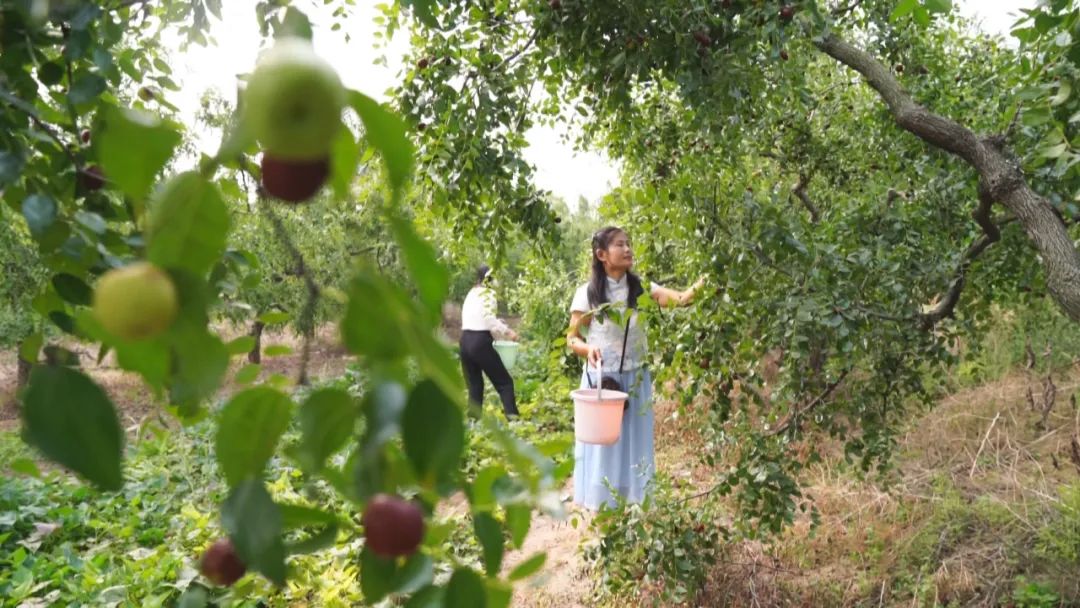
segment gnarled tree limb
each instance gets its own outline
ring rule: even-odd
[[[1066,227],[1058,218],[1049,202],[1030,188],[1018,162],[1001,137],[980,137],[970,129],[953,120],[934,113],[914,101],[887,67],[866,51],[856,47],[834,34],[829,33],[813,41],[817,48],[837,61],[861,74],[885,102],[898,125],[926,142],[961,158],[976,170],[979,176],[980,199],[1002,204],[1016,217],[1039,253],[1045,271],[1048,291],[1063,311],[1075,320],[1080,321],[1080,255],[1069,236]]]
[[[922,329],[927,330],[932,328],[936,323],[945,318],[952,316],[966,282],[966,273],[972,262],[978,257],[991,245],[1001,239],[1000,227],[1012,222],[1016,218],[1009,218],[996,222],[990,217],[992,201],[986,197],[981,197],[979,206],[973,211],[972,216],[984,232],[970,244],[961,257],[952,282],[949,288],[932,309],[921,314],[919,318]]]
[[[791,193],[800,201],[810,214],[812,223],[817,223],[820,218],[820,212],[809,196],[806,191],[810,178],[807,174],[803,173],[799,175],[799,179]]]

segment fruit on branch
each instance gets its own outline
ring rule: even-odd
[[[781,20],[786,22],[792,20],[795,14],[796,10],[793,5],[788,4],[781,7],[779,14]]]
[[[81,132],[80,137],[81,141],[85,144],[89,144],[91,139],[91,133],[89,129],[85,129]]]
[[[419,70],[423,70],[427,68],[430,64],[430,60],[426,57],[420,59],[417,63],[417,67]]]
[[[423,512],[417,504],[399,497],[386,494],[378,494],[371,499],[363,515],[362,522],[364,527],[367,546],[377,555],[386,558],[390,558],[413,555],[416,551],[424,537],[424,525]]]
[[[125,340],[132,341],[150,338],[160,334],[169,328],[177,316],[179,308],[177,292],[172,280],[166,272],[149,262],[138,262],[133,264],[106,272],[98,281],[94,290],[92,301],[93,314],[104,329],[113,335]]]
[[[549,7],[553,10],[558,10],[562,8],[561,0],[550,0],[549,3]]]
[[[81,186],[86,192],[93,192],[102,189],[106,182],[103,170],[98,165],[92,165],[82,169],[78,175],[78,179]]]
[[[781,60],[786,61],[789,59],[789,55],[787,51],[785,50],[781,50],[779,55],[781,59]]]
[[[280,40],[261,56],[248,82],[244,95],[244,122],[265,151],[282,160],[318,160],[327,156],[334,138],[341,126],[341,113],[345,103],[346,93],[337,73],[330,64],[317,55],[309,41],[297,38],[286,38]]]
[[[158,97],[159,93],[156,87],[148,86],[142,86],[138,91],[138,97],[142,100],[146,102],[152,101]]]
[[[329,176],[329,159],[325,157],[314,160],[286,160],[274,157],[268,152],[263,154],[261,163],[262,175],[262,186],[268,194],[288,202],[302,202],[308,200],[318,192]]]
[[[200,569],[203,575],[217,586],[231,586],[246,573],[246,566],[237,554],[231,542],[228,538],[218,540],[209,547],[203,555],[200,564]]]
[[[693,33],[693,37],[701,47],[707,47],[711,45],[712,41],[711,37],[707,32],[702,30],[698,30]]]

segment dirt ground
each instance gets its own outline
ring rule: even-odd
[[[96,352],[84,345],[63,345],[79,355],[83,369],[103,387],[117,405],[124,428],[136,427],[149,416],[154,416],[163,411],[161,405],[139,376],[118,368],[112,356],[107,357],[99,365],[96,361]],[[313,379],[333,377],[345,370],[351,358],[337,339],[337,329],[331,325],[319,329],[312,345],[309,366],[309,376]],[[299,369],[301,340],[290,332],[265,330],[262,339],[263,350],[272,345],[287,345],[294,351],[287,355],[272,357],[263,356],[260,377],[264,378],[274,374],[283,374],[292,379]],[[14,398],[17,368],[17,352],[3,350],[0,354],[0,430],[11,430],[18,427],[18,410]],[[229,395],[235,388],[231,380],[236,371],[248,363],[245,356],[234,356],[226,380],[219,392],[219,396]],[[226,328],[221,330],[224,339],[228,340],[243,335],[241,331]]]

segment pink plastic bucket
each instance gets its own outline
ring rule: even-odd
[[[574,420],[575,436],[578,441],[591,444],[608,445],[616,443],[620,437],[625,403],[629,396],[626,392],[612,390],[598,389],[578,389],[571,392],[575,408]]]
[[[596,389],[579,389],[570,393],[573,398],[573,433],[581,443],[603,445],[610,445],[619,441],[619,436],[622,432],[622,411],[628,395],[621,391],[600,390],[598,396]]]

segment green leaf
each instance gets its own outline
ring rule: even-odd
[[[301,432],[301,441],[298,453],[305,470],[320,471],[329,456],[343,447],[348,439],[353,435],[358,408],[352,397],[346,391],[339,389],[323,389],[314,392],[306,399],[299,412]]]
[[[338,518],[332,513],[313,507],[303,505],[289,504],[279,504],[278,506],[282,515],[282,530],[289,530],[299,528],[305,525],[318,524],[327,524],[338,523]]]
[[[23,161],[21,157],[14,153],[9,151],[0,151],[0,190],[12,184],[18,179],[23,167]]]
[[[102,76],[92,73],[85,73],[76,78],[70,89],[68,96],[71,102],[76,106],[92,102],[106,90],[107,86],[107,82]],[[131,146],[135,149],[139,146]]]
[[[412,169],[413,157],[412,145],[407,136],[406,125],[398,116],[369,97],[357,91],[349,91],[349,103],[363,121],[365,131],[364,138],[382,154],[392,187],[396,194],[400,192]]]
[[[277,344],[273,345],[270,345],[264,348],[263,352],[267,357],[283,356],[291,354],[293,351],[292,347],[282,344]]]
[[[486,597],[487,603],[487,608],[509,608],[513,595],[513,587],[505,582],[492,578],[485,580],[487,593]]]
[[[48,458],[70,469],[104,490],[119,490],[123,484],[121,465],[124,437],[115,408],[105,392],[88,377],[71,368],[38,366],[32,372],[23,400],[24,439],[39,449]]]
[[[469,500],[475,510],[489,510],[495,506],[494,495],[492,491],[492,487],[495,482],[506,475],[506,471],[504,467],[500,465],[490,465],[480,470],[477,474],[472,484],[469,488]]]
[[[285,504],[279,505],[282,515],[282,530],[290,530],[299,528],[309,525],[319,525],[319,530],[304,540],[287,545],[286,550],[288,554],[301,554],[312,553],[333,545],[336,541],[340,524],[338,518],[333,514],[316,508],[299,505],[290,505]]]
[[[58,210],[55,200],[46,195],[32,195],[23,200],[22,207],[22,212],[32,235],[37,238],[41,238],[56,219]]]
[[[928,27],[931,23],[931,13],[925,8],[919,5],[913,12],[914,19],[917,24],[922,27]]]
[[[291,314],[284,312],[269,312],[261,314],[257,319],[266,325],[272,325],[284,323],[291,319]]]
[[[190,585],[184,592],[178,601],[177,608],[207,608],[209,600],[205,589],[195,585]]]
[[[89,286],[81,279],[73,275],[65,273],[60,273],[52,277],[52,284],[58,295],[65,301],[78,306],[85,306],[90,305],[92,297],[92,292]]]
[[[38,69],[38,77],[41,82],[47,86],[51,86],[59,83],[64,77],[65,72],[64,67],[59,63],[54,61],[42,64]]]
[[[333,546],[336,542],[339,530],[339,524],[335,523],[325,526],[318,531],[302,541],[291,543],[286,547],[286,552],[291,555],[298,554],[307,554],[314,553]]]
[[[229,364],[229,353],[220,339],[201,328],[182,326],[172,336],[172,347],[174,358],[174,368],[170,390],[170,397],[173,403],[189,408],[211,395],[217,390]]]
[[[952,0],[924,0],[924,3],[928,11],[932,13],[946,13],[952,10]]]
[[[497,576],[501,566],[504,550],[502,531],[498,521],[488,512],[479,512],[473,514],[474,530],[482,548],[484,565],[488,576]]]
[[[444,608],[443,600],[445,593],[444,588],[433,586],[427,586],[414,594],[405,605],[405,608]]]
[[[168,379],[172,360],[165,338],[159,338],[128,342],[112,336],[105,331],[89,309],[77,312],[76,321],[78,329],[89,338],[109,345],[116,353],[117,362],[122,369],[139,373],[152,387],[161,388]]]
[[[398,571],[394,581],[394,592],[406,594],[415,592],[432,583],[434,579],[434,560],[429,556],[419,552],[413,554],[403,566]]]
[[[288,426],[292,407],[292,403],[288,397],[276,390],[266,387],[254,387],[237,394],[222,409],[215,440],[215,450],[218,463],[230,486],[235,487],[247,478],[260,477],[266,464],[273,455],[278,441]]]
[[[312,24],[307,16],[301,11],[289,5],[284,16],[275,31],[275,38],[296,37],[312,40],[313,36]]]
[[[340,199],[346,198],[349,193],[349,188],[357,174],[360,161],[360,147],[354,135],[350,129],[343,127],[338,130],[333,143],[331,154],[332,163],[330,180],[336,196]]]
[[[257,364],[248,364],[241,368],[234,377],[234,381],[236,384],[243,385],[249,384],[255,381],[261,371],[261,366]]]
[[[249,353],[256,346],[256,339],[252,336],[242,336],[231,341],[226,344],[226,348],[230,355],[240,355]]]
[[[9,468],[12,472],[36,478],[41,478],[41,473],[36,463],[31,458],[17,458],[11,461]]]
[[[21,341],[19,349],[19,355],[21,359],[29,363],[34,364],[38,362],[38,355],[44,342],[44,335],[40,332],[35,332]]]
[[[351,352],[383,360],[394,360],[403,356],[409,351],[402,335],[410,329],[406,327],[410,321],[408,314],[412,304],[403,292],[380,276],[364,271],[353,280],[349,293],[349,299],[342,325],[343,342]]]
[[[1068,143],[1060,143],[1040,149],[1040,155],[1049,158],[1058,158],[1067,151],[1069,147]]]
[[[402,433],[405,451],[419,478],[427,485],[431,486],[451,476],[457,469],[464,451],[464,422],[462,412],[440,389],[434,382],[427,380],[417,385],[411,393],[402,416]]]
[[[395,382],[386,381],[377,383],[364,397],[362,407],[365,420],[365,446],[378,448],[398,434],[400,427],[401,416],[404,411],[407,400],[407,394],[402,386]]]
[[[903,17],[909,15],[918,5],[918,0],[900,0],[890,15],[890,20],[895,21]]]
[[[445,608],[486,608],[487,600],[483,579],[475,572],[467,568],[458,568],[453,574],[446,588],[444,602]]]
[[[511,533],[511,541],[514,547],[520,549],[523,545],[526,536],[531,524],[532,511],[527,505],[516,504],[505,507],[506,517],[506,525]]]
[[[436,4],[435,0],[404,0],[403,4],[412,7],[413,15],[427,27],[434,29],[440,29],[440,25],[434,13],[433,8]]]
[[[222,506],[222,523],[242,561],[278,585],[283,585],[286,577],[285,551],[282,539],[282,514],[260,480],[247,479],[235,486]]]
[[[1053,107],[1059,105],[1067,101],[1071,95],[1071,86],[1068,82],[1063,80],[1059,85],[1058,92],[1050,98],[1050,103]]]
[[[373,606],[393,591],[393,582],[397,572],[396,562],[392,559],[384,558],[377,555],[365,544],[361,552],[361,588],[365,601]]]
[[[164,268],[183,268],[201,277],[221,258],[225,250],[230,221],[226,205],[215,185],[195,172],[187,172],[176,176],[168,181],[155,196],[150,208],[148,256],[150,261]]]
[[[99,214],[85,211],[80,211],[75,214],[75,220],[80,224],[94,233],[98,235],[104,235],[108,229],[107,222]]]
[[[441,313],[443,302],[449,290],[450,280],[448,271],[439,261],[434,247],[417,235],[410,222],[401,218],[392,218],[392,225],[395,236],[404,256],[406,265],[413,279],[417,284],[421,300],[427,307],[430,314],[437,318]]]
[[[519,564],[512,570],[509,576],[509,581],[518,581],[530,577],[542,568],[546,561],[547,553],[538,553]]]
[[[170,159],[182,138],[177,129],[165,124],[155,116],[140,111],[108,106],[103,110],[103,119],[94,136],[94,147],[106,175],[126,194],[136,199],[141,199],[146,195],[156,176]]]

